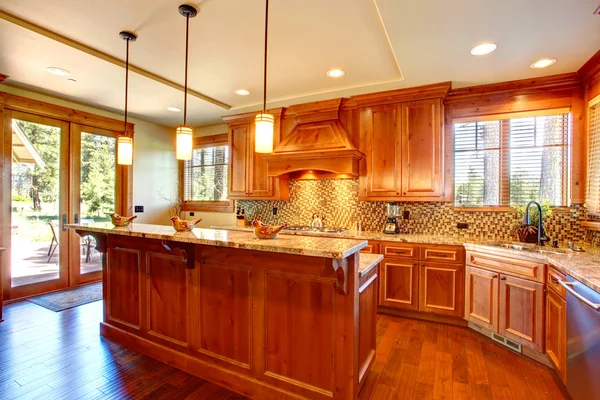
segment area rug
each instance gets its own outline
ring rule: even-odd
[[[85,304],[97,301],[102,299],[102,282],[95,283],[75,288],[29,298],[27,300],[33,303],[41,306],[53,311],[58,312]]]

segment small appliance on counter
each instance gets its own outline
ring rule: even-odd
[[[390,234],[396,234],[400,232],[400,229],[398,221],[399,208],[397,203],[393,202],[389,202],[386,206],[387,210],[387,216],[386,221],[384,227],[383,233]]]

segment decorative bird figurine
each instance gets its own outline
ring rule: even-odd
[[[189,220],[182,220],[177,216],[175,216],[171,218],[172,224],[175,230],[179,232],[192,231],[195,226],[195,225],[201,221],[203,220],[201,219],[187,221]]]
[[[254,228],[254,232],[255,236],[259,239],[275,239],[279,232],[285,228],[288,224],[284,224],[278,227],[276,226],[272,226],[264,224],[258,220],[254,220],[252,224]]]
[[[122,216],[116,213],[112,213],[111,216],[112,224],[117,227],[124,227],[129,225],[137,216],[128,217]]]

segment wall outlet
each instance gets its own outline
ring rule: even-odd
[[[404,210],[403,213],[403,219],[406,220],[410,220],[410,211],[408,210]]]
[[[189,216],[192,217],[196,214],[193,212],[189,212]]]
[[[456,226],[458,230],[459,229],[468,229],[469,225],[468,223],[462,222],[458,222]]]
[[[144,206],[140,205],[136,205],[134,208],[134,212],[137,213],[143,213],[144,211]]]
[[[273,207],[272,209],[272,213],[273,215],[277,215],[278,208],[277,207]]]

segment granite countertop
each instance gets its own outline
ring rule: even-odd
[[[340,238],[366,240],[388,241],[397,242],[414,243],[456,245],[461,246],[466,242],[470,242],[476,240],[458,236],[444,235],[418,234],[386,234],[382,232],[370,231],[364,231],[348,230],[340,233],[309,231],[284,231],[280,234],[287,235],[302,236],[321,237]],[[211,228],[232,231],[252,231],[252,227],[239,227],[235,225],[224,225],[220,226],[211,226]]]
[[[384,256],[380,254],[369,254],[365,253],[360,255],[359,277],[361,277],[369,272],[380,263]]]
[[[303,231],[285,232],[286,237],[294,235],[327,237],[350,238],[365,240],[390,241],[405,242],[421,244],[431,244],[464,245],[467,250],[483,251],[495,253],[501,255],[518,255],[536,259],[554,266],[562,272],[587,285],[600,293],[600,248],[584,247],[585,252],[574,252],[570,250],[562,249],[562,254],[544,253],[511,249],[490,245],[490,240],[484,238],[480,239],[469,237],[460,237],[447,235],[401,234],[390,235],[379,232],[359,231],[350,230],[342,233],[326,233]],[[230,225],[212,228],[244,231],[251,228]],[[547,246],[541,249],[554,250]],[[361,254],[361,259],[365,254]]]
[[[94,223],[85,225],[75,224],[65,225],[71,229],[80,229],[92,232],[173,241],[227,247],[277,253],[291,254],[339,259],[345,258],[359,251],[367,245],[367,241],[347,238],[338,238],[334,240],[331,238],[302,236],[280,235],[275,239],[269,240],[261,240],[256,238],[253,232],[237,232],[221,230],[196,228],[189,232],[176,232],[173,226],[132,223],[127,227],[114,227],[109,223]]]

